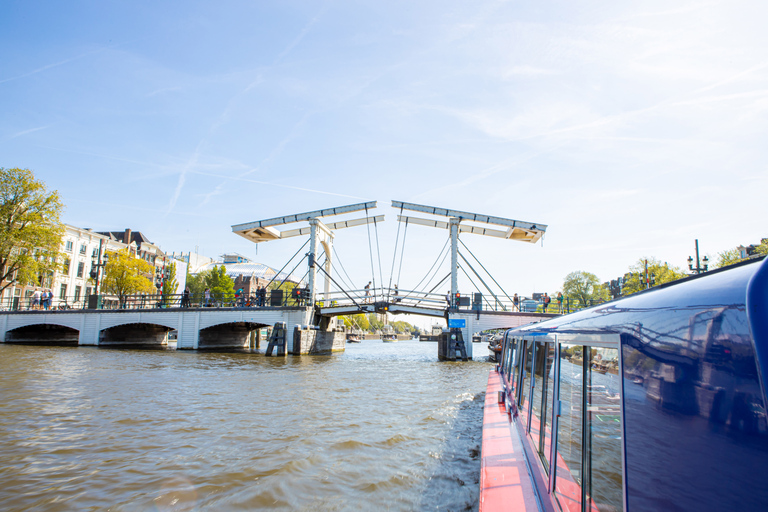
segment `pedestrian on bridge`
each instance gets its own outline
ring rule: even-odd
[[[547,311],[547,309],[551,301],[551,296],[550,298],[546,292],[544,293],[543,302],[543,312],[546,313]]]
[[[370,295],[371,281],[369,281],[367,285],[364,287],[365,291],[365,299],[367,303],[369,300]]]
[[[563,312],[563,302],[564,296],[563,298],[562,292],[558,292],[557,298],[558,306],[558,311],[561,315]]]
[[[258,290],[258,305],[262,307],[266,305],[266,288],[267,287],[263,286]]]
[[[204,306],[207,307],[209,306],[210,299],[211,297],[211,293],[209,288],[206,288],[204,291]]]
[[[182,294],[181,307],[184,308],[190,307],[190,288],[187,286]]]
[[[515,293],[513,297],[513,311],[520,311],[519,304],[519,298],[517,293]]]

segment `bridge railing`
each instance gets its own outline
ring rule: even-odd
[[[447,305],[445,296],[433,293],[428,293],[392,288],[372,288],[370,289],[339,291],[333,291],[327,294],[319,294],[316,299],[316,304],[320,307],[349,307],[369,305],[379,303],[385,303],[437,309],[444,309]]]
[[[428,293],[416,291],[385,287],[366,290],[334,291],[327,294],[319,294],[315,304],[321,307],[346,307],[368,305],[376,303],[384,303],[437,309],[454,308],[460,310],[506,312],[547,313],[568,313],[599,304],[601,301],[590,300],[585,302],[566,296],[560,304],[555,297],[551,297],[551,302],[546,306],[542,300],[537,300],[530,297],[518,296],[517,301],[506,297],[502,298],[473,293],[468,295],[461,294],[457,297],[452,297],[448,294]]]
[[[187,297],[182,294],[133,294],[121,298],[115,295],[102,294],[98,296],[92,295],[70,295],[62,297],[54,297],[49,300],[41,298],[37,302],[33,296],[13,296],[0,299],[0,311],[51,311],[93,309],[115,310],[132,309],[183,308],[193,307],[232,308],[286,307],[305,306],[307,301],[303,298],[278,290],[241,296],[211,294],[207,300],[203,294],[191,294]]]

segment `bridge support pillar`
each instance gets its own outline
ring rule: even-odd
[[[346,344],[346,334],[344,330],[331,329],[333,330],[305,329],[296,326],[293,335],[293,346],[290,354],[297,355],[326,354],[339,351],[344,351]]]

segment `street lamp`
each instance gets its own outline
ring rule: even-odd
[[[103,240],[100,240],[98,255],[92,255],[92,265],[90,273],[90,277],[95,280],[94,295],[99,295],[99,289],[100,269],[106,266],[108,262],[109,257],[105,250],[102,257]]]
[[[689,268],[692,272],[694,271],[698,274],[708,271],[708,258],[706,255],[701,261],[699,258],[699,250],[698,239],[695,240],[696,260],[696,267],[693,266],[693,258],[689,255],[688,262]]]

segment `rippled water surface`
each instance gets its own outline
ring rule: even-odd
[[[268,358],[259,353],[215,353],[0,345],[0,509],[5,510],[283,510],[477,510],[483,396],[490,366],[480,345],[474,345],[478,361],[462,363],[437,362],[436,343],[367,341],[336,355]]]

